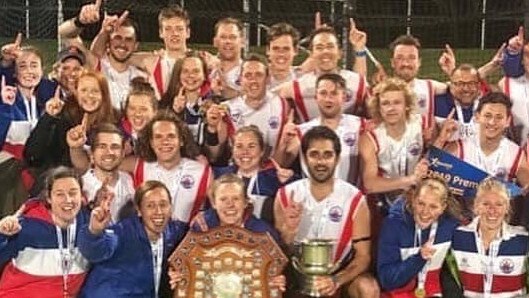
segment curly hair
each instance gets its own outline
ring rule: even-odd
[[[411,115],[415,113],[416,105],[416,96],[407,83],[403,80],[395,77],[391,77],[386,79],[375,86],[373,90],[372,95],[367,104],[369,112],[371,116],[375,121],[379,122],[383,121],[382,117],[380,113],[380,99],[381,95],[391,91],[401,91],[404,93],[406,108],[406,119],[409,119]]]
[[[180,152],[181,157],[184,157],[194,159],[199,155],[199,149],[193,138],[192,134],[185,123],[177,117],[171,111],[163,110],[158,112],[155,116],[143,129],[139,134],[139,146],[140,156],[148,162],[152,162],[157,160],[156,154],[150,144],[153,138],[153,127],[156,122],[170,122],[174,124],[178,133],[181,145]]]

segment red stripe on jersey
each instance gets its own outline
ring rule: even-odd
[[[520,147],[519,149],[510,170],[509,175],[509,179],[511,179],[515,178],[521,161],[522,150]]]
[[[289,203],[288,204],[288,200],[285,190],[286,192],[285,187],[283,187],[279,189],[279,195],[280,201],[283,207],[284,208],[288,207]]]
[[[190,219],[194,218],[197,213],[198,213],[200,209],[204,204],[207,197],[206,192],[207,194],[207,190],[209,178],[211,174],[211,169],[208,165],[204,170],[197,193],[189,219]]]
[[[153,71],[153,75],[156,86],[160,95],[161,97],[164,93],[164,89],[162,73],[162,68],[161,59],[160,56],[157,60],[155,68]]]
[[[525,274],[520,275],[509,276],[495,275],[493,276],[492,293],[509,292],[519,291],[525,287],[524,282],[525,278]],[[462,271],[460,271],[460,278],[464,289],[469,291],[482,293],[484,286],[484,274],[474,274]]]
[[[306,122],[310,120],[303,99],[300,88],[299,83],[296,79],[293,83],[294,99],[295,105],[300,114],[301,118],[303,118],[304,122]]]
[[[5,142],[2,148],[3,152],[4,151],[11,154],[16,159],[22,162],[23,158],[24,145],[18,144],[13,144]]]
[[[144,165],[145,163],[143,159],[138,159],[136,163],[136,166],[134,172],[133,178],[134,188],[136,189],[143,183],[144,179]]]
[[[335,261],[340,260],[344,251],[348,244],[352,242],[353,228],[353,224],[354,222],[352,217],[360,202],[363,195],[361,192],[358,192],[353,199],[350,207],[344,227],[341,234],[340,240],[339,240],[335,256]]]

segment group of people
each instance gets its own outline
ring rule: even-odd
[[[126,11],[117,15],[102,14],[100,0],[80,8],[79,15],[59,25],[59,34],[67,42],[49,76],[44,76],[41,53],[33,46],[23,46],[21,35],[1,48],[0,157],[0,237],[0,296],[5,297],[146,297],[169,297],[182,280],[182,274],[168,264],[168,258],[189,230],[200,233],[219,226],[235,225],[259,233],[268,233],[289,256],[298,253],[299,243],[312,239],[333,240],[333,262],[339,264],[338,271],[315,278],[313,287],[323,296],[364,297],[514,297],[526,295],[526,261],[529,237],[526,227],[511,225],[511,196],[503,182],[516,182],[524,191],[529,188],[528,146],[529,126],[529,45],[525,45],[523,28],[498,50],[490,62],[478,68],[468,63],[457,65],[455,53],[448,45],[439,59],[440,70],[450,77],[448,82],[417,78],[421,62],[419,39],[409,35],[398,36],[391,44],[391,77],[378,63],[376,74],[367,73],[367,35],[351,20],[348,37],[355,54],[353,71],[339,68],[342,53],[335,29],[318,21],[310,36],[309,57],[299,66],[292,65],[299,48],[300,33],[287,22],[269,26],[265,58],[253,53],[242,58],[245,34],[240,20],[224,17],[215,24],[213,44],[218,54],[192,50],[186,45],[191,33],[189,15],[179,6],[164,7],[158,15],[159,33],[165,48],[152,52],[138,51],[138,29]],[[475,199],[454,195],[443,179],[432,176],[426,155],[430,146],[438,147],[491,175],[479,184]],[[299,297],[303,276],[289,266],[280,274],[269,278],[269,287],[283,291],[287,297]],[[88,49],[79,36],[85,27],[101,25]],[[496,86],[488,83],[486,77],[502,68],[506,76]]]

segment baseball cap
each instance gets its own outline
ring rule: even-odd
[[[62,62],[63,62],[67,59],[72,58],[76,59],[80,62],[81,66],[85,64],[86,60],[85,54],[80,50],[80,48],[74,45],[70,45],[62,49],[58,54],[57,61]]]

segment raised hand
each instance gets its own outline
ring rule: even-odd
[[[7,85],[4,76],[2,76],[1,81],[1,90],[2,102],[9,105],[13,105],[15,102],[16,98],[17,88],[13,86]]]
[[[82,7],[78,17],[80,23],[87,25],[97,23],[100,19],[100,9],[102,4],[102,0],[96,0],[96,2],[95,3],[87,4],[83,6]]]
[[[353,18],[350,18],[349,43],[350,42],[353,47],[354,51],[364,50],[366,46],[367,40],[367,34],[363,31],[358,30],[358,29]]]
[[[454,134],[458,129],[459,126],[457,121],[454,118],[455,112],[455,108],[453,108],[451,112],[448,115],[446,119],[443,123],[439,135],[436,140],[435,143],[439,145],[442,143],[443,145],[452,138]]]
[[[81,124],[74,127],[69,130],[68,130],[66,138],[67,138],[67,143],[70,148],[82,148],[84,144],[85,144],[87,140],[87,136],[88,114],[84,113],[82,121]]]
[[[178,114],[182,112],[184,109],[186,105],[186,98],[184,92],[184,86],[180,87],[178,94],[174,97],[173,101],[173,105],[172,107],[174,112]]]
[[[441,55],[438,62],[441,69],[446,75],[451,76],[451,75],[453,71],[456,67],[456,58],[454,52],[451,47],[447,44],[446,43],[445,48],[445,49]]]
[[[290,169],[284,168],[279,165],[276,160],[270,157],[269,159],[272,163],[276,171],[279,182],[282,184],[286,183],[294,174],[294,172]]]
[[[287,229],[292,230],[297,230],[299,226],[300,220],[301,222],[301,217],[303,210],[303,204],[299,203],[294,200],[294,192],[292,189],[288,197],[288,204],[289,205],[284,208],[284,212],[285,218],[284,218]]]
[[[112,201],[115,196],[115,195],[110,186],[111,179],[110,177],[106,177],[103,182],[102,185],[96,193],[94,198],[95,204],[96,207],[100,206],[104,203],[108,203],[108,202]],[[108,209],[110,209],[110,206],[108,206]]]
[[[0,234],[7,236],[11,236],[17,234],[21,229],[21,225],[20,225],[18,217],[15,215],[10,215],[5,217],[0,220]]]
[[[14,61],[19,56],[21,52],[22,35],[23,34],[19,32],[16,37],[13,43],[11,43],[4,45],[1,49],[2,59],[8,61]]]
[[[61,89],[59,85],[56,88],[54,96],[46,102],[45,106],[45,110],[47,114],[54,117],[58,115],[62,110],[64,106],[64,102],[60,99],[61,93]]]
[[[107,227],[111,220],[110,206],[114,198],[113,193],[107,192],[101,200],[98,206],[92,210],[90,220],[89,226],[89,230],[92,234],[97,235],[103,232],[103,230]],[[107,186],[104,182],[102,188],[107,188]]]
[[[318,29],[324,27],[328,27],[328,25],[324,23],[322,23],[321,14],[319,11],[317,11],[314,16],[314,29]]]
[[[524,45],[524,27],[520,26],[518,30],[517,35],[514,36],[509,39],[507,48],[510,53],[514,54],[519,53],[521,52]]]
[[[101,30],[109,34],[112,32],[116,31],[123,23],[127,18],[129,13],[126,9],[121,15],[122,16],[114,15],[109,15],[105,13],[101,28]]]
[[[294,122],[295,118],[295,112],[293,108],[289,112],[285,125],[283,126],[283,130],[280,141],[284,147],[285,153],[290,154],[297,154],[299,150],[300,142],[298,135],[298,130],[297,126]]]
[[[428,241],[421,246],[420,250],[420,254],[423,259],[428,261],[432,259],[436,251],[436,250],[433,246],[434,239],[432,236]]]
[[[210,72],[212,72],[216,70],[220,71],[220,59],[209,52],[204,50],[198,51],[198,55],[206,62],[207,68]]]

